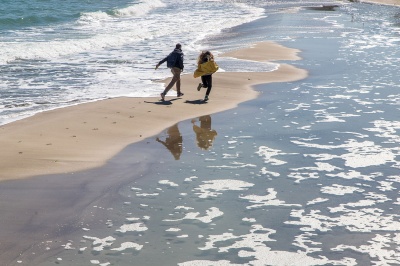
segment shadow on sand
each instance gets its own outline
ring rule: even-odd
[[[150,101],[144,101],[145,103],[149,103],[159,105],[171,105],[173,101],[175,101],[181,98],[173,98],[175,99],[167,100],[163,100],[165,101],[160,100],[152,102]]]
[[[205,104],[208,102],[203,100],[204,99],[199,99],[197,100],[186,100],[185,103],[192,104]]]

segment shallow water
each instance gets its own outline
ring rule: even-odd
[[[225,48],[252,40],[252,33],[244,34],[250,27],[264,32],[266,40],[275,40],[287,46],[300,49],[303,60],[293,63],[309,71],[309,77],[301,81],[256,86],[262,92],[259,98],[242,104],[236,109],[179,123],[151,138],[128,147],[103,168],[73,175],[69,182],[76,182],[82,204],[72,219],[61,218],[49,231],[61,231],[33,246],[13,261],[25,266],[31,260],[40,265],[214,265],[387,265],[400,263],[397,247],[400,243],[399,188],[400,184],[399,141],[400,122],[398,116],[400,101],[397,58],[399,58],[397,16],[398,9],[361,4],[350,4],[332,12],[305,9],[295,13],[273,12],[255,23],[234,29],[225,36],[244,33],[242,39],[227,39],[220,47]],[[207,40],[217,47],[219,37]],[[73,202],[65,206],[75,206]]]

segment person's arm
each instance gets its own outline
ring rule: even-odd
[[[162,144],[166,147],[167,147],[166,141],[164,141],[160,140],[157,136],[156,141]]]
[[[157,68],[162,64],[167,61],[167,57],[166,57],[158,63],[155,68],[155,69],[159,69]]]

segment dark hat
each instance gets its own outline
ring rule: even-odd
[[[177,49],[181,49],[181,44],[179,43],[177,43],[176,46]]]

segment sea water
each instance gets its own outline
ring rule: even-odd
[[[310,72],[306,79],[294,82],[259,85],[256,89],[262,92],[259,98],[242,104],[236,109],[179,123],[168,130],[129,147],[109,162],[105,168],[86,173],[75,173],[61,178],[58,196],[62,198],[65,178],[83,179],[88,176],[96,176],[92,182],[85,182],[76,188],[89,195],[93,186],[103,194],[96,198],[73,219],[53,226],[64,238],[55,240],[45,238],[14,260],[22,265],[29,265],[30,259],[40,261],[39,265],[307,265],[400,265],[398,248],[400,241],[400,189],[399,134],[400,85],[398,80],[400,51],[399,8],[358,3],[340,2],[334,11],[318,10],[316,2],[276,1],[265,3],[253,2],[257,7],[264,6],[265,10],[263,17],[255,21],[225,30],[202,41],[202,45],[222,50],[257,41],[272,40],[300,50],[301,61],[289,62]],[[175,150],[164,147],[160,142],[166,141],[172,131],[181,133]],[[248,61],[249,70],[257,67]],[[102,187],[107,181],[114,185]]]
[[[155,81],[171,76],[166,66],[155,72],[154,66],[174,49],[177,42],[182,43],[185,56],[185,72],[190,74],[195,68],[197,55],[204,47],[201,40],[227,29],[260,18],[264,13],[263,8],[239,1],[198,1],[156,0],[80,1],[36,0],[30,1],[20,0],[14,1],[6,0],[1,3],[0,16],[0,125],[32,115],[38,112],[70,105],[113,97],[126,96],[133,97],[158,96],[164,85]]]
[[[290,63],[309,71],[309,77],[301,81],[256,87],[263,93],[258,99],[243,104],[237,109],[209,116],[210,124],[203,127],[205,134],[201,137],[195,128],[204,117],[178,124],[183,139],[179,160],[171,154],[174,150],[165,148],[153,138],[133,147],[131,152],[156,153],[163,149],[147,174],[120,188],[120,207],[110,211],[109,231],[88,231],[80,237],[85,242],[70,244],[78,248],[87,247],[85,254],[101,263],[114,263],[117,256],[121,264],[152,265],[300,265],[384,265],[400,263],[397,247],[399,243],[400,226],[398,190],[400,186],[399,137],[400,123],[398,114],[400,103],[399,84],[397,80],[399,51],[398,8],[355,3],[341,5],[333,12],[304,7],[282,3],[266,7],[267,17],[207,40],[207,44],[212,44],[219,48],[237,44],[237,38],[227,38],[231,34],[240,36],[241,42],[255,40],[273,40],[301,50],[302,60]],[[166,130],[156,137],[165,141],[170,134]],[[204,146],[201,138],[207,139],[211,144]]]

